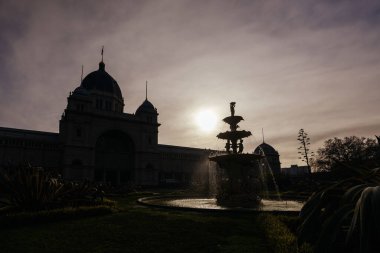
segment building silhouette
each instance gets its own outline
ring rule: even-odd
[[[304,176],[309,174],[309,170],[308,166],[301,166],[294,164],[295,165],[290,165],[290,167],[286,167],[281,169],[282,174],[289,176]]]
[[[140,185],[185,184],[207,180],[208,157],[210,150],[158,144],[158,136],[160,123],[158,123],[158,111],[148,99],[147,97],[137,109],[134,114],[124,112],[124,100],[118,82],[107,72],[103,60],[99,63],[99,69],[88,74],[81,83],[67,98],[67,107],[65,108],[59,123],[59,133],[53,133],[0,127],[0,165],[5,166],[28,163],[57,171],[67,180],[88,180],[100,182],[108,182],[116,185],[130,183]]]

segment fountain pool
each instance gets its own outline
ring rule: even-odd
[[[138,202],[144,205],[165,208],[178,209],[182,210],[205,211],[233,211],[256,212],[281,212],[298,213],[301,209],[304,203],[290,200],[280,200],[262,199],[259,206],[247,208],[248,207],[237,207],[239,206],[230,207],[218,205],[216,198],[193,197],[175,196],[156,196],[152,197],[139,198]]]

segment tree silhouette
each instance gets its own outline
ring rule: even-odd
[[[355,166],[364,166],[372,168],[380,166],[380,151],[379,144],[377,144],[375,139],[353,136],[341,138],[334,137],[336,138],[329,139],[324,142],[324,147],[317,149],[317,156],[315,160],[315,166],[318,171],[330,171],[335,170],[338,165],[339,167],[341,163],[348,165]]]
[[[310,163],[311,158],[314,154],[314,153],[310,151],[310,139],[304,129],[300,129],[299,131],[297,140],[300,142],[300,146],[298,148],[298,154],[300,155],[299,159],[300,159],[307,164],[309,174],[311,174],[311,170]]]

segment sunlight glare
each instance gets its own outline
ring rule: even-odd
[[[216,115],[213,111],[209,110],[203,110],[199,112],[198,112],[196,116],[196,122],[199,128],[204,132],[210,132],[215,129],[217,121],[217,119]]]

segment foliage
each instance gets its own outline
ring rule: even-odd
[[[380,168],[374,169],[346,166],[342,169],[346,175],[346,177],[329,185],[313,194],[302,208],[300,215],[302,223],[299,229],[300,239],[316,246],[316,252],[334,252],[339,243],[344,244],[344,237],[346,236],[347,228],[351,226],[350,230],[354,231],[357,223],[351,221],[353,216],[355,217],[364,211],[355,210],[355,206],[362,206],[365,199],[361,198],[361,194],[367,191],[368,187],[374,187],[380,185]],[[360,243],[356,241],[352,247]],[[369,216],[368,219],[373,219],[373,216]],[[366,205],[366,208],[373,208]],[[366,209],[365,212],[370,212]],[[358,231],[362,233],[365,231]]]
[[[311,158],[314,154],[310,150],[310,139],[304,129],[300,129],[298,135],[297,140],[300,142],[300,146],[298,148],[299,151],[298,152],[301,157],[298,158],[305,162],[306,162],[308,168],[309,174],[311,174],[311,170],[310,166]]]
[[[49,174],[44,172],[41,168],[37,168],[28,166],[26,167],[6,169],[2,169],[0,173],[0,190],[4,196],[5,201],[2,203],[25,210],[37,210],[43,207],[51,205],[58,199],[65,194],[66,189],[64,187],[63,183],[59,182],[57,179],[51,178]]]
[[[380,252],[380,247],[377,242],[380,231],[380,220],[379,216],[380,212],[380,186],[375,187],[368,187],[363,190],[361,195],[356,205],[354,214],[348,234],[347,238],[347,242],[351,241],[355,237],[354,234],[358,233],[360,237],[360,253],[371,252]]]
[[[316,158],[314,164],[315,168],[319,171],[327,171],[334,170],[341,164],[360,165],[364,164],[369,167],[373,167],[380,166],[378,163],[380,158],[378,145],[374,139],[367,138],[361,137],[352,136],[350,137],[345,137],[342,139],[335,137],[335,138],[326,140],[323,148],[318,149]]]
[[[258,218],[261,224],[262,229],[264,230],[265,236],[270,246],[275,253],[293,253],[297,252],[302,253],[309,253],[313,252],[311,247],[309,244],[305,243],[299,247],[297,242],[297,238],[281,220],[277,217],[273,215],[261,214]]]
[[[69,182],[65,183],[64,181],[52,176],[50,173],[41,168],[28,166],[23,167],[9,168],[0,168],[0,201],[3,206],[8,206],[18,211],[32,211],[57,208],[62,207],[69,206],[90,205],[95,203],[94,194],[97,189],[93,187],[87,182],[77,183]]]

